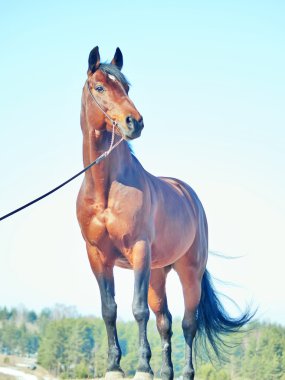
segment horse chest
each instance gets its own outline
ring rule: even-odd
[[[124,248],[129,247],[136,239],[142,227],[143,194],[140,190],[123,185],[116,181],[111,187],[107,203],[107,207],[103,207],[103,205],[98,203],[89,204],[85,204],[83,215],[79,218],[83,234],[86,240],[92,245],[100,247],[102,241],[110,239],[119,250],[124,250]]]
[[[111,238],[121,241],[127,236],[128,238],[132,240],[136,238],[139,230],[143,227],[143,209],[144,201],[143,192],[137,188],[124,185],[118,182],[114,182],[110,190],[108,202],[108,206],[104,213],[106,226]]]
[[[81,227],[82,233],[86,241],[87,241],[92,245],[98,245],[99,243],[107,233],[106,229],[104,213],[104,210],[101,205],[97,204],[90,204],[85,206],[78,218]]]

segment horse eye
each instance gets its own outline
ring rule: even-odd
[[[104,87],[100,85],[99,85],[95,87],[95,90],[100,93],[104,92]]]

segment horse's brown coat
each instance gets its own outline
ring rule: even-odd
[[[148,317],[147,294],[148,288],[148,302],[156,317],[163,344],[168,348],[164,351],[162,375],[168,379],[173,379],[173,373],[170,355],[171,318],[167,305],[165,289],[166,275],[172,267],[177,271],[182,284],[185,303],[185,313],[184,320],[195,326],[195,315],[201,294],[201,280],[206,267],[208,247],[207,238],[207,223],[203,208],[197,196],[191,188],[181,181],[170,178],[158,178],[148,173],[131,153],[128,144],[124,141],[103,161],[86,172],[77,200],[77,216],[86,245],[91,267],[99,283],[102,300],[102,309],[107,328],[110,350],[116,353],[112,356],[109,350],[108,371],[120,372],[120,353],[115,328],[116,309],[114,299],[114,290],[113,269],[114,265],[135,270],[135,290],[133,308],[140,330],[140,348],[138,373],[152,373],[149,363],[150,352],[145,331]],[[120,125],[120,133],[127,140],[137,133],[136,129],[130,132],[126,119],[131,116],[135,126],[142,125],[142,117],[128,96],[126,88],[117,80],[100,70],[99,51],[89,57],[88,84],[92,92],[107,114]],[[84,166],[88,165],[108,149],[112,127],[110,120],[102,113],[89,94],[85,83],[82,95],[81,124],[83,135],[83,152]],[[194,375],[192,361],[192,343],[196,330],[193,326],[191,336],[187,343],[191,352],[186,357],[186,378],[192,379]],[[97,92],[98,86],[104,87],[104,92]]]

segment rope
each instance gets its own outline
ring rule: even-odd
[[[58,190],[79,176],[85,172],[93,166],[98,164],[108,156],[112,151],[114,149],[123,141],[123,137],[118,141],[114,145],[115,133],[115,127],[119,126],[115,120],[111,119],[109,115],[104,111],[92,93],[89,87],[89,85],[87,82],[89,92],[93,100],[94,100],[98,107],[104,114],[112,123],[112,136],[110,146],[108,150],[101,155],[94,161],[82,170],[61,184],[57,186],[51,190],[37,198],[18,208],[1,217],[0,216],[0,221],[5,219],[36,203],[50,195]]]
[[[22,206],[16,209],[1,217],[0,216],[0,221],[1,221],[7,218],[36,203],[50,195],[58,190],[79,176],[85,172],[93,166],[99,163],[108,156],[107,152],[105,152],[89,165],[79,172],[61,184],[57,186],[51,190],[37,198]],[[113,147],[114,149],[122,140],[118,141]]]

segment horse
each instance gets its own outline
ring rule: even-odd
[[[106,327],[108,340],[108,352],[106,380],[123,379],[124,373],[120,365],[121,354],[116,327],[117,307],[115,300],[114,266],[134,270],[134,289],[132,307],[133,315],[138,324],[139,338],[138,364],[134,380],[152,380],[153,372],[150,365],[151,351],[147,336],[147,325],[150,313],[149,308],[154,312],[162,346],[162,358],[161,377],[165,380],[172,380],[174,376],[171,354],[172,318],[168,308],[166,290],[166,277],[172,269],[177,272],[182,286],[185,308],[182,325],[185,342],[185,366],[183,370],[183,380],[194,380],[193,353],[193,342],[197,331],[202,336],[207,337],[217,353],[221,334],[237,331],[252,318],[247,311],[239,317],[233,318],[228,315],[217,295],[206,267],[208,254],[208,229],[206,216],[201,202],[195,192],[189,185],[178,179],[165,177],[155,177],[146,171],[132,152],[128,142],[140,136],[144,126],[143,118],[128,95],[130,84],[121,70],[123,65],[123,56],[121,50],[117,48],[111,63],[101,63],[98,45],[89,53],[87,79],[82,90],[81,113],[81,127],[83,135],[83,157],[84,167],[96,160],[101,162],[91,167],[86,173],[77,198],[77,216],[86,247],[90,265],[99,285],[101,299],[102,315]]]

